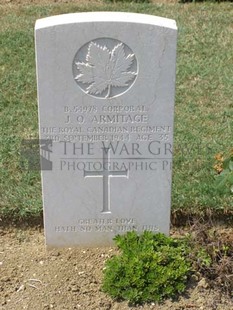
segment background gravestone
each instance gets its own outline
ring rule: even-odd
[[[40,133],[40,139],[50,140],[49,157],[51,169],[42,170],[43,197],[46,243],[48,247],[82,245],[95,246],[111,244],[114,235],[132,230],[142,231],[147,230],[169,233],[171,196],[171,174],[175,78],[176,44],[177,29],[175,21],[154,16],[128,13],[81,13],[56,16],[38,20],[35,27]]]

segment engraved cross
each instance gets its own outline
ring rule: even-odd
[[[128,179],[128,169],[119,171],[115,171],[109,170],[110,154],[110,149],[108,148],[103,148],[103,169],[99,171],[88,171],[84,170],[84,177],[102,177],[103,179],[103,209],[100,213],[111,213],[110,208],[110,178],[113,177],[127,177]]]

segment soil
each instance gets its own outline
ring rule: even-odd
[[[46,251],[45,247],[43,230],[40,228],[29,228],[25,229],[13,228],[4,228],[0,230],[0,271],[0,309],[5,310],[20,310],[24,309],[37,310],[46,310],[51,309],[62,310],[81,309],[94,310],[99,309],[104,310],[111,309],[115,310],[136,309],[135,307],[129,307],[127,302],[114,301],[101,291],[102,273],[106,259],[117,253],[117,249],[113,247],[101,248],[86,248],[66,249]],[[169,300],[160,305],[152,303],[137,307],[137,309],[176,310],[195,309],[204,310],[233,310],[233,301],[228,295],[224,294],[217,289],[210,289],[206,279],[195,277],[190,282],[187,291],[175,301]],[[177,236],[181,233],[176,229],[172,234]],[[228,235],[232,235],[233,229],[229,229]]]

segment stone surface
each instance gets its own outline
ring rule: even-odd
[[[147,230],[169,233],[171,196],[171,175],[176,52],[176,39],[177,31],[175,21],[148,15],[105,12],[107,13],[84,13],[56,16],[38,20],[35,27],[40,131],[42,164],[42,180],[46,243],[48,247],[57,247],[81,245],[98,246],[111,244],[114,235],[132,230],[142,231]]]

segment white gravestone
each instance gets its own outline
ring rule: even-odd
[[[112,244],[112,239],[116,234],[120,234],[133,230],[140,232],[147,230],[169,234],[171,195],[171,172],[175,81],[176,45],[177,30],[175,21],[154,16],[128,13],[100,12],[102,13],[81,13],[56,16],[38,20],[35,25],[40,135],[42,150],[42,175],[43,197],[46,243],[48,247],[83,246],[98,246]]]

